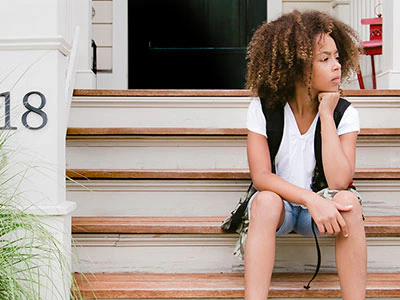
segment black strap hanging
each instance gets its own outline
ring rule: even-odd
[[[303,287],[307,290],[310,289],[310,285],[317,275],[319,271],[321,263],[321,253],[319,245],[317,236],[315,230],[314,226],[315,224],[314,220],[311,217],[311,224],[312,230],[314,237],[317,250],[317,263],[315,272],[313,276],[306,286]]]

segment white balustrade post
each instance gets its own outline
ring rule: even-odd
[[[400,1],[396,0],[382,0],[383,6],[383,41],[382,68],[381,72],[377,76],[377,84],[379,88],[386,89],[400,89],[400,20],[399,16],[400,10]]]
[[[7,160],[7,177],[15,176],[7,186],[10,192],[16,192],[21,207],[31,214],[39,215],[44,224],[61,245],[68,261],[70,257],[71,233],[71,212],[75,207],[75,203],[66,201],[65,184],[65,139],[66,129],[65,80],[71,45],[64,39],[69,29],[68,19],[69,0],[1,0],[0,5],[1,16],[0,21],[0,124],[2,136],[7,135],[6,147],[11,151],[1,150],[1,158]],[[52,267],[41,269],[41,299],[48,300],[69,299],[70,273],[62,274],[57,261],[51,261]]]

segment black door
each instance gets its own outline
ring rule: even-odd
[[[150,88],[155,89],[240,89],[244,87],[246,46],[253,32],[266,18],[266,0],[128,0],[129,34],[129,89],[136,89]]]

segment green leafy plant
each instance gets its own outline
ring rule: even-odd
[[[72,299],[83,299],[71,274],[70,253],[71,249],[66,249],[57,236],[61,235],[59,228],[55,228],[54,222],[46,222],[50,217],[29,213],[34,204],[27,205],[26,197],[21,201],[22,195],[18,193],[18,184],[11,184],[24,180],[24,171],[19,172],[15,175],[7,175],[12,173],[8,172],[13,166],[8,159],[11,151],[6,148],[7,137],[1,132],[0,137],[0,300],[8,300],[65,299],[68,295]]]
[[[41,271],[51,269],[54,261],[60,266],[61,270],[66,268],[69,270],[65,263],[64,254],[54,237],[50,233],[42,224],[40,219],[34,215],[26,213],[7,201],[0,204],[0,241],[1,245],[0,252],[0,299],[41,299],[41,284],[43,277],[49,277],[49,274],[45,274]],[[55,287],[54,293],[63,293],[56,288]]]

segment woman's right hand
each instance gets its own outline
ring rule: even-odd
[[[314,193],[314,197],[308,202],[307,207],[319,231],[322,235],[326,234],[331,235],[336,235],[342,232],[343,236],[346,237],[348,236],[348,231],[346,223],[340,212],[342,211],[344,212],[352,210],[352,206],[346,206],[342,205],[330,200],[325,199]]]

